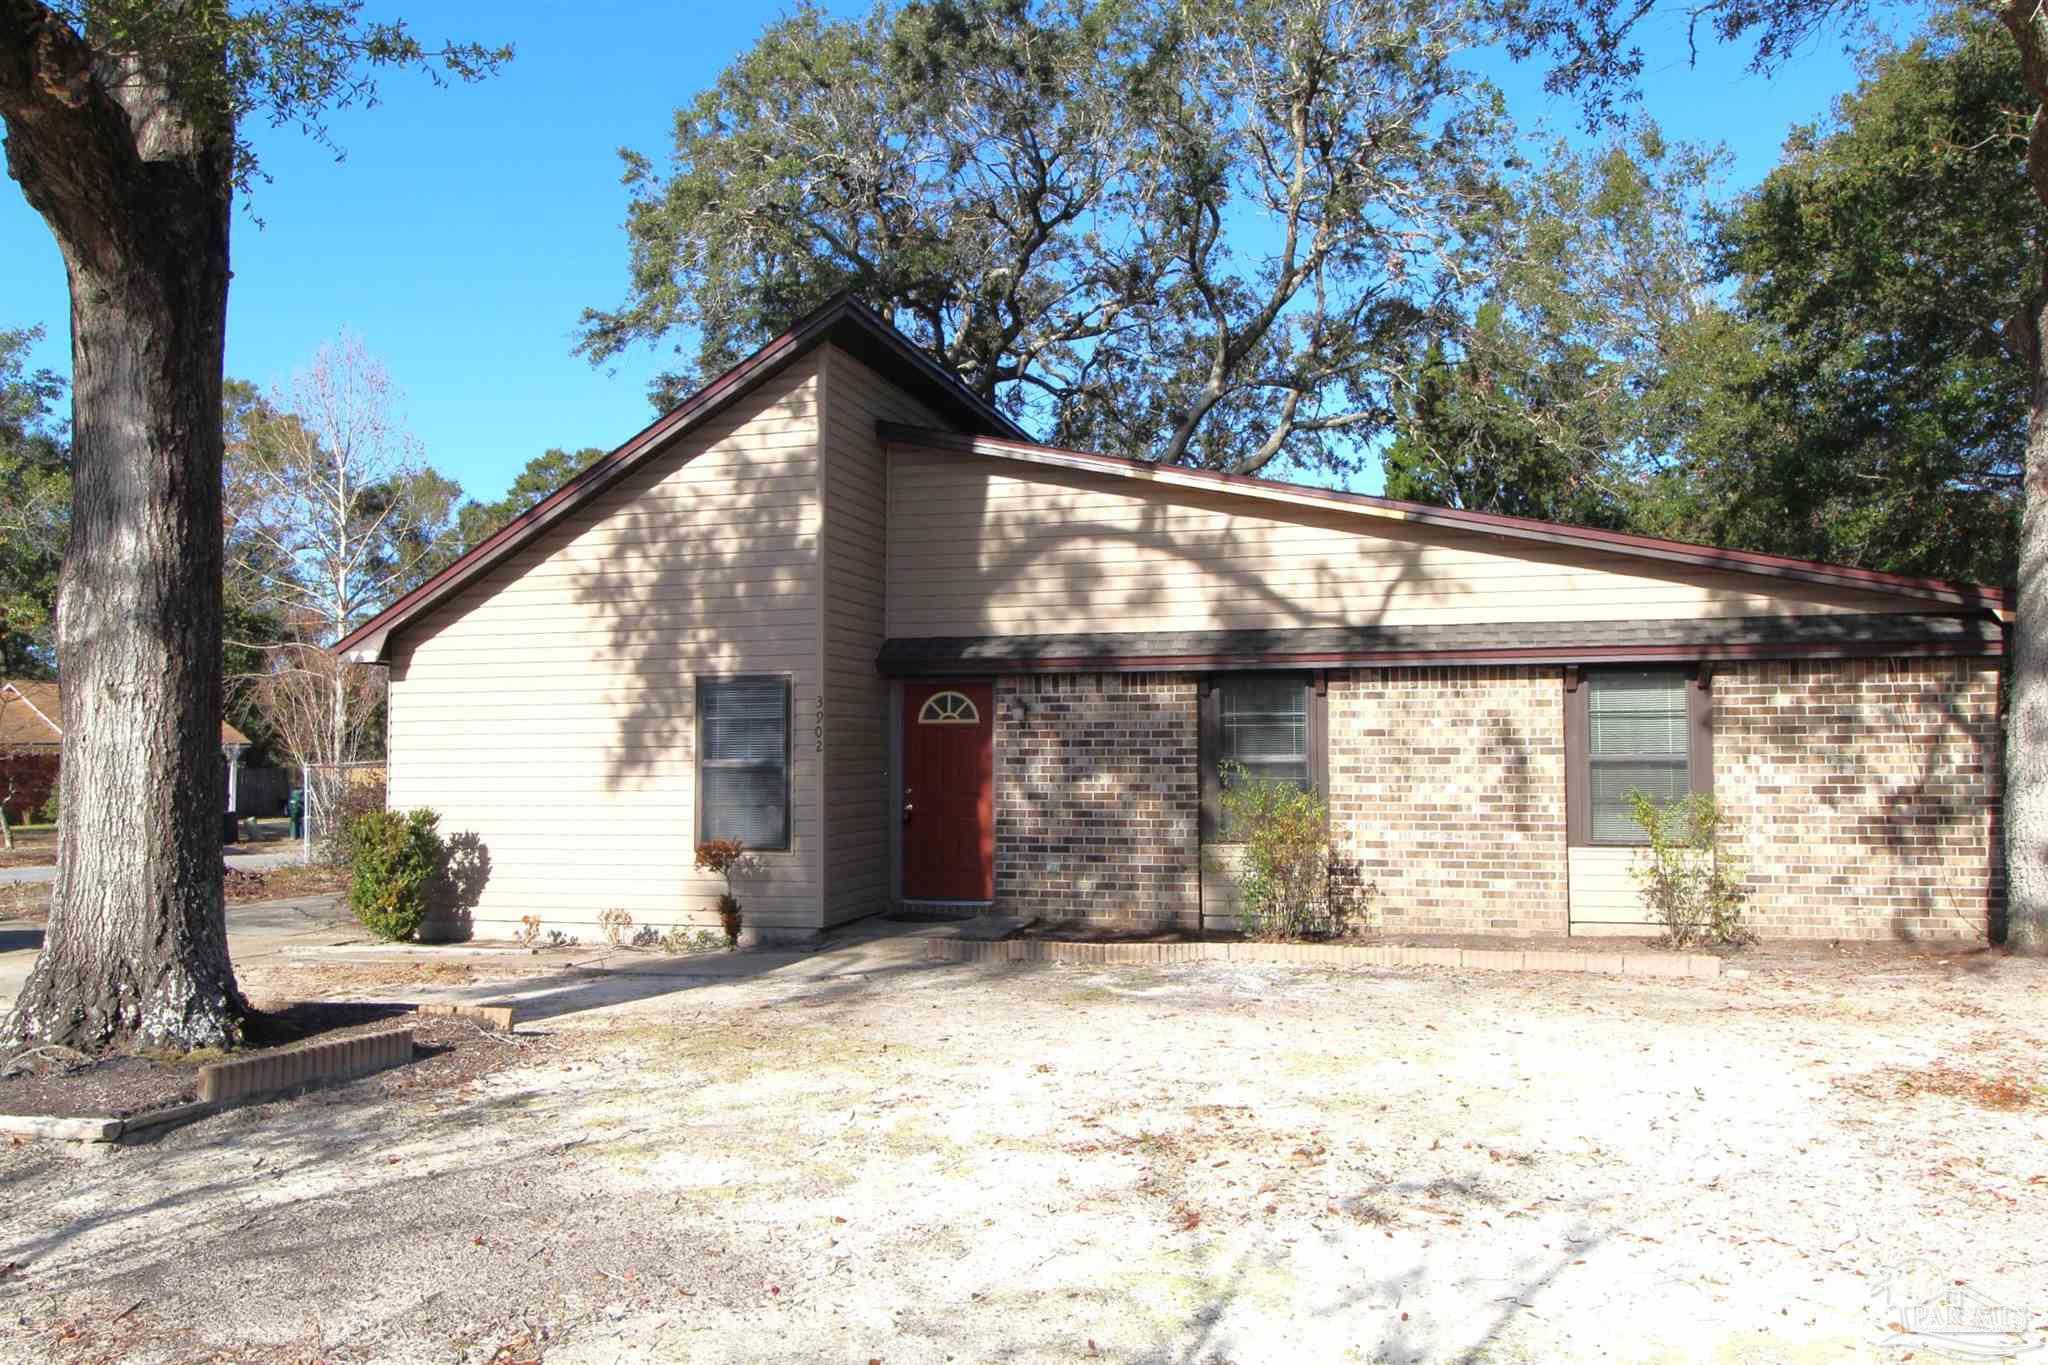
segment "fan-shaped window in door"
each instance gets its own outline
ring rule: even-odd
[[[978,709],[970,698],[956,691],[945,691],[934,694],[926,700],[919,712],[918,719],[919,724],[946,725],[973,725],[979,723]]]

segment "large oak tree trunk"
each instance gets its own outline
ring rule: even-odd
[[[2012,634],[2011,688],[2006,765],[2005,833],[2008,901],[2006,943],[2017,951],[2048,954],[2048,647],[2048,499],[2048,350],[2041,342],[2048,333],[2048,255],[2043,255],[2043,286],[2027,304],[2018,327],[2032,370],[2031,403],[2026,447],[2015,628]]]
[[[69,271],[73,349],[73,512],[58,594],[57,637],[63,716],[59,865],[45,944],[6,1028],[13,1038],[97,1048],[121,1038],[185,1048],[234,1042],[244,1008],[227,955],[220,842],[225,782],[220,748],[222,375],[232,177],[231,148],[222,136],[196,133],[169,90],[145,71],[113,69],[31,2],[0,0],[0,21],[28,26],[32,41],[0,55],[0,113],[6,114],[8,169],[54,232]]]

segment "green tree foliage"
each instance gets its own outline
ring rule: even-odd
[[[1968,10],[1950,10],[1908,44],[1877,46],[1866,55],[1864,78],[1823,124],[1794,130],[1781,165],[1733,208],[1724,228],[1725,266],[1738,289],[1736,306],[1761,332],[1761,362],[1745,389],[1752,408],[1745,429],[1696,445],[1703,516],[1692,529],[1698,536],[1835,561],[1972,581],[2012,582],[2015,571],[2030,367],[2010,323],[2030,287],[2031,261],[2048,235],[2048,210],[2027,190],[2025,86],[2015,45],[1997,24]]]
[[[1383,455],[1389,495],[1471,509],[1614,527],[1628,525],[1643,483],[1667,467],[1721,391],[1728,317],[1711,297],[1705,221],[1709,191],[1723,160],[1718,152],[1667,143],[1647,121],[1603,148],[1579,153],[1561,142],[1550,146],[1527,175],[1501,184],[1490,213],[1475,219],[1465,251],[1466,274],[1477,283],[1409,370],[1397,395],[1398,433]]]
[[[1299,467],[1350,468],[1393,419],[1391,387],[1417,330],[1454,289],[1455,244],[1505,156],[1498,99],[1462,58],[1477,38],[1472,10],[1414,0],[1125,0],[915,0],[857,21],[835,21],[808,7],[775,25],[678,119],[668,165],[627,153],[632,269],[625,303],[586,313],[582,349],[595,361],[684,330],[698,348],[656,391],[664,405],[837,290],[850,289],[906,329],[949,371],[1053,440],[1250,473],[1286,453]]]
[[[68,522],[71,489],[67,446],[54,409],[64,389],[61,381],[51,372],[26,369],[27,349],[43,335],[40,328],[0,330],[0,677],[49,676],[54,660],[53,618],[58,573]]]
[[[1039,5],[968,0],[876,10],[863,20],[835,21],[810,4],[777,22],[677,119],[667,174],[645,155],[624,151],[632,254],[629,298],[618,310],[586,312],[583,348],[595,360],[686,327],[695,335],[696,351],[657,384],[656,405],[665,407],[836,291],[852,288],[907,329],[980,395],[992,399],[1032,368],[1031,352],[1106,324],[1115,280],[1088,281],[1075,226],[1105,203],[1119,112],[1104,100],[1094,63],[1115,58],[1122,36],[1080,1]]]
[[[467,501],[458,509],[452,545],[455,554],[467,552],[547,497],[608,452],[601,448],[588,447],[572,451],[554,447],[529,461],[513,481],[505,497],[492,502]]]
[[[2024,132],[2010,112],[2026,98],[2016,50],[1998,26],[1966,10],[1950,10],[1905,45],[1876,42],[1864,56],[1864,78],[1823,123],[1795,130],[1777,170],[1724,208],[1708,198],[1717,162],[1696,149],[1669,147],[1644,123],[1597,154],[1554,148],[1526,180],[1504,188],[1501,211],[1475,238],[1474,258],[1496,264],[1471,309],[1419,357],[1400,396],[1400,431],[1383,456],[1391,495],[1953,579],[2010,583],[2014,572],[2029,369],[2012,330],[2045,214],[2025,189]]]

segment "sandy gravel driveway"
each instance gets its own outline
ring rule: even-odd
[[[2,1356],[19,1359],[429,1361],[808,1360],[868,1361],[1807,1360],[1939,1358],[1938,1343],[1897,1341],[1931,1298],[2008,1311],[2035,1344],[2048,1332],[2047,971],[2019,962],[1818,966],[1717,981],[1204,965],[1127,969],[926,965],[905,943],[850,970],[643,982],[642,999],[548,1019],[507,1068],[457,1090],[349,1092],[231,1114],[95,1160],[42,1144],[1,1150]],[[328,988],[375,995],[374,983],[328,978]]]

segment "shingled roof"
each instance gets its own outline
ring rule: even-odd
[[[2003,631],[1986,616],[1876,613],[1631,621],[1578,621],[1501,624],[1386,625],[1324,628],[904,638],[885,641],[877,665],[890,676],[955,675],[965,672],[1051,672],[1102,669],[1234,668],[1403,665],[1439,663],[1552,663],[1730,659],[1768,657],[1859,657],[1925,654],[1995,655],[2003,652]]]

